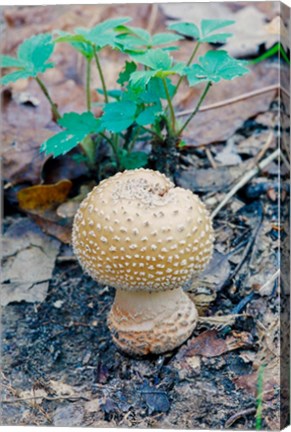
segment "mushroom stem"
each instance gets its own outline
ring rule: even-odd
[[[196,325],[198,316],[196,308],[194,304],[181,288],[168,291],[150,292],[117,290],[114,302],[108,318],[108,324],[113,336],[113,340],[118,347],[129,354],[144,355],[151,353],[157,354],[174,349],[188,339]]]

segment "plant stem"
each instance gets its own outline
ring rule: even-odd
[[[94,59],[95,57],[96,64],[99,74],[101,82],[104,95],[105,101],[107,104],[108,102],[108,97],[107,90],[103,73],[101,65],[96,51],[94,51]]]
[[[88,135],[88,136],[84,138],[82,142],[80,143],[87,157],[89,166],[92,168],[93,168],[95,164],[96,152],[96,144],[90,135]]]
[[[165,78],[162,78],[162,80],[164,87],[168,103],[168,107],[169,105],[171,119],[172,127],[173,132],[175,132],[175,115],[173,106],[171,98],[167,85]]]
[[[47,88],[41,79],[37,76],[36,75],[35,79],[38,84],[43,92],[45,96],[49,102],[51,106],[52,113],[53,113],[54,120],[57,121],[61,116],[58,110],[57,106],[52,100],[50,96]]]
[[[152,130],[140,125],[141,129],[142,129],[151,134],[155,136],[161,140],[162,140],[162,137],[156,132]]]
[[[202,43],[198,42],[197,43],[194,48],[192,53],[187,63],[187,66],[189,66],[193,60],[196,55],[201,44]],[[173,97],[174,97],[178,90],[183,80],[184,76],[181,76],[179,79],[174,92]]]
[[[197,113],[212,84],[210,80],[206,85],[206,86],[195,108],[191,115],[189,117],[176,135],[180,136],[189,123]]]
[[[100,133],[100,136],[106,140],[110,145],[114,153],[117,165],[117,168],[120,169],[120,160],[118,152],[118,142],[117,144],[118,135],[116,134],[113,135],[113,139],[111,139],[104,134],[105,133]]]
[[[87,111],[91,111],[91,95],[90,90],[91,72],[91,59],[87,59],[86,70],[86,95]]]
[[[263,400],[263,382],[264,370],[266,366],[267,365],[261,365],[259,369],[258,375],[257,390],[257,396],[256,400],[257,400],[256,420],[256,430],[261,430],[262,428],[262,420]]]
[[[189,66],[195,57],[201,44],[201,42],[197,42],[197,43],[187,63],[187,66]]]
[[[139,135],[139,133],[141,129],[140,125],[139,127],[137,127],[136,131],[128,147],[128,151],[131,152],[137,139]]]

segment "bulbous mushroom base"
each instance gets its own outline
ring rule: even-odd
[[[189,338],[193,330],[196,326],[198,315],[195,305],[189,298],[181,288],[169,291],[155,292],[129,291],[117,290],[114,302],[108,318],[108,324],[111,331],[114,343],[123,351],[131,355],[146,355],[151,353],[158,354],[172,350],[180,345]]]

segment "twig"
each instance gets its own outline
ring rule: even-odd
[[[240,301],[231,311],[232,314],[239,314],[246,305],[252,300],[256,293],[252,292],[246,296],[240,300]]]
[[[262,223],[263,217],[263,209],[261,204],[259,201],[259,220],[250,238],[241,258],[240,262],[235,268],[229,277],[228,280],[232,280],[237,275],[244,263],[250,252],[252,247],[254,244]]]
[[[238,412],[233,415],[227,420],[225,424],[225,428],[227,428],[233,425],[238,419],[247,415],[253,414],[256,413],[256,408],[249,408]]]
[[[280,149],[278,148],[270,155],[261,162],[257,164],[257,166],[252,169],[245,174],[241,179],[230,191],[220,203],[214,210],[211,215],[211,218],[214,218],[219,212],[237,192],[240,189],[252,179],[261,170],[267,166],[280,155]]]
[[[84,396],[74,395],[68,395],[66,396],[49,397],[47,396],[37,396],[22,398],[12,399],[8,399],[0,400],[0,404],[3,403],[9,404],[22,402],[29,401],[33,401],[39,399],[44,399],[49,401],[53,401],[63,399],[73,399],[77,400],[82,399],[89,401],[91,399]]]
[[[211,104],[203,106],[200,108],[199,112],[203,112],[221,107],[239,102],[244,100],[264,94],[275,90],[279,90],[280,89],[277,84],[273,84],[275,85],[268,86],[261,89],[256,90],[246,93],[227,99]],[[193,111],[191,109],[189,110],[182,111],[176,114],[176,117],[180,117],[188,115]],[[288,91],[282,88],[281,89],[287,96],[289,95]]]
[[[281,151],[280,156],[283,162],[289,171],[290,171],[290,164],[288,160],[286,158],[283,152],[282,153]]]
[[[157,4],[153,4],[151,5],[151,9],[150,16],[148,22],[147,31],[150,33],[152,33],[155,27],[155,25],[157,17],[158,10],[158,6]]]
[[[250,166],[251,167],[252,167],[256,166],[258,162],[262,159],[266,152],[269,148],[272,143],[274,137],[273,130],[268,136],[265,143],[261,149],[257,154],[252,160]]]
[[[207,147],[205,147],[205,153],[207,157],[212,168],[215,169],[217,168],[217,165],[215,161],[209,148]]]
[[[277,280],[278,277],[279,279],[280,274],[280,270],[279,268],[263,286],[261,286],[260,291],[262,291],[269,285]]]

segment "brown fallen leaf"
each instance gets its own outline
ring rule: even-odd
[[[248,346],[252,343],[252,339],[250,333],[244,332],[238,333],[234,332],[229,336],[224,339],[219,337],[219,334],[217,330],[207,330],[198,336],[189,340],[184,350],[183,357],[196,356],[196,355],[208,357],[214,357],[219,356],[229,351]]]
[[[25,183],[33,184],[38,183],[40,179],[41,169],[45,156],[39,152],[41,142],[42,142],[52,136],[52,132],[45,129],[37,129],[25,127],[20,131],[12,125],[8,130],[5,124],[2,133],[2,149],[1,151],[3,163],[3,169],[2,174],[5,181],[13,184],[14,185]]]
[[[248,161],[242,162],[239,166],[229,167],[226,170],[225,167],[219,167],[215,169],[212,168],[196,170],[198,169],[191,167],[186,170],[181,170],[178,175],[177,173],[176,182],[178,186],[198,192],[206,193],[226,190],[236,179],[240,178],[245,171],[248,165]]]
[[[17,195],[19,201],[19,205],[22,210],[33,211],[33,210],[42,211],[53,208],[59,205],[65,201],[70,191],[73,183],[69,180],[62,180],[57,183],[50,185],[37,185],[26,188],[21,190]]]
[[[197,307],[200,315],[204,312],[205,308],[209,309],[209,304],[215,300],[217,295],[216,291],[221,287],[230,275],[230,265],[227,256],[215,250],[213,254],[212,258],[204,271],[193,282],[190,288],[187,290]]]
[[[240,156],[237,151],[236,142],[236,141],[232,136],[231,138],[227,140],[225,147],[221,151],[216,154],[215,159],[216,162],[219,162],[220,166],[230,166],[239,165],[242,161],[241,157]]]
[[[57,215],[55,211],[50,210],[46,212],[38,215],[37,213],[31,214],[31,217],[37,224],[42,230],[45,233],[56,238],[65,244],[71,244],[72,226],[72,221],[70,218],[69,220],[61,218]]]
[[[31,221],[27,218],[23,218],[13,223],[3,235],[3,259],[1,300],[1,305],[5,306],[10,303],[23,301],[30,302],[42,302],[46,297],[50,279],[54,268],[56,257],[59,251],[60,243],[56,240],[43,234],[39,228]]]
[[[272,400],[274,396],[277,388],[279,390],[280,382],[280,378],[279,367],[276,373],[271,367],[271,369],[267,367],[264,369],[263,382],[263,400],[267,401]],[[257,391],[258,375],[258,371],[247,375],[243,375],[233,378],[234,383],[238,389],[242,389],[254,396],[256,396]]]
[[[45,233],[54,237],[66,244],[70,244],[71,240],[72,220],[72,214],[69,218],[65,215],[58,215],[56,211],[57,207],[65,202],[72,186],[72,182],[68,180],[62,180],[53,185],[38,185],[23,189],[18,193],[19,207],[26,211]]]
[[[59,217],[69,219],[73,219],[80,205],[80,204],[86,196],[92,189],[92,188],[97,184],[93,181],[88,184],[85,184],[80,187],[80,193],[72,199],[68,200],[57,207],[56,212]]]
[[[262,45],[264,45],[266,50],[272,47],[276,43],[281,42],[287,51],[289,43],[288,42],[288,31],[279,15],[274,17],[271,23],[267,23],[265,14],[260,11],[254,6],[250,5],[236,12],[234,16],[235,23],[232,28],[234,35],[234,37],[228,39],[224,47],[230,54],[236,57],[243,57],[245,58],[252,55],[258,55]]]
[[[227,6],[226,4],[218,3],[208,3],[196,2],[194,3],[162,3],[160,6],[168,19],[175,20],[181,21],[192,22],[199,26],[201,19],[233,19],[234,14]]]

